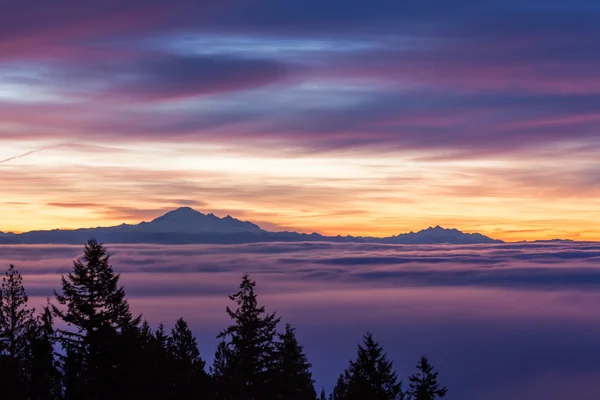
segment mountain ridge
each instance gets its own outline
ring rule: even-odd
[[[211,214],[204,214],[189,207],[180,207],[148,222],[144,221],[137,224],[123,224],[115,226],[90,228],[82,228],[70,230],[37,230],[18,234],[0,233],[0,243],[29,244],[77,244],[84,242],[92,236],[106,243],[137,243],[182,244],[202,243],[211,244],[237,244],[259,242],[292,241],[320,241],[399,244],[465,244],[504,243],[500,240],[493,239],[479,233],[465,233],[457,229],[445,229],[438,225],[415,232],[402,233],[388,237],[336,236],[326,236],[314,232],[309,234],[290,231],[280,232],[266,231],[250,221],[242,221],[228,215],[222,218]]]

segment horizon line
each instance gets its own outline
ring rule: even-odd
[[[477,231],[467,231],[454,227],[450,228],[446,228],[439,224],[429,226],[421,229],[398,233],[386,236],[372,236],[333,234],[325,234],[317,231],[307,232],[285,230],[273,231],[262,228],[259,224],[249,220],[243,220],[228,214],[224,217],[220,217],[212,212],[205,213],[189,206],[182,206],[171,209],[156,217],[150,220],[142,220],[136,223],[123,223],[115,225],[82,227],[76,228],[35,229],[27,231],[4,231],[0,229],[0,233],[19,235],[34,232],[69,231],[73,231],[89,229],[111,228],[123,225],[135,226],[144,223],[149,223],[161,217],[173,212],[180,210],[191,210],[195,212],[206,216],[212,215],[221,220],[230,217],[242,222],[254,224],[264,231],[270,233],[285,233],[287,232],[308,235],[317,234],[326,237],[342,237],[365,238],[382,239],[404,235],[417,233],[431,229],[440,228],[444,230],[455,230],[465,234],[477,234],[506,243],[557,242],[555,241],[574,242],[596,242],[592,240],[581,240],[557,238],[547,239],[520,240],[508,241],[503,239],[499,239]]]

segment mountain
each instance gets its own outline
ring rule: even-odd
[[[188,207],[182,207],[167,213],[149,222],[143,222],[134,225],[126,224],[110,227],[103,227],[68,230],[34,231],[19,234],[0,234],[0,243],[45,244],[80,244],[92,237],[106,243],[140,243],[185,244],[203,243],[212,244],[231,244],[265,242],[296,242],[311,241],[410,244],[467,244],[502,243],[502,241],[492,239],[478,233],[464,233],[455,229],[445,229],[439,226],[433,227],[417,232],[413,232],[385,238],[341,236],[324,236],[317,233],[308,234],[293,232],[269,232],[250,222],[239,220],[230,216],[220,218],[212,214],[204,214]]]
[[[552,239],[534,240],[530,241],[524,240],[516,242],[517,243],[525,243],[542,244],[547,243],[551,244],[562,243],[576,243],[576,241],[571,239],[566,239],[554,238],[556,239]]]
[[[503,243],[499,240],[492,239],[479,233],[465,233],[455,229],[445,229],[439,226],[426,228],[418,232],[412,232],[391,237],[392,238],[386,238],[386,242],[404,244],[442,244],[446,243],[453,244],[470,244],[493,243]]]
[[[250,222],[237,220],[229,215],[223,218],[220,218],[211,213],[207,215],[194,210],[188,207],[182,207],[155,219],[148,223],[144,222],[137,225],[132,226],[130,231],[134,232],[151,233],[184,233],[189,234],[222,233],[226,234],[237,233],[259,233],[264,231],[260,227]]]

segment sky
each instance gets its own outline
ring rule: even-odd
[[[87,227],[149,220],[182,205],[223,216],[230,214],[274,230],[289,229],[327,234],[387,236],[439,224],[506,240],[563,238],[600,241],[600,52],[600,3],[591,0],[453,1],[374,0],[367,2],[300,0],[88,0],[3,0],[0,20],[0,231]]]
[[[596,243],[408,246],[352,243],[271,243],[240,245],[112,245],[108,247],[115,271],[119,273],[134,313],[142,313],[154,329],[163,321],[169,330],[180,315],[188,321],[198,341],[201,355],[210,365],[218,342],[216,335],[231,323],[224,309],[233,305],[227,296],[236,292],[243,273],[248,271],[257,284],[258,302],[282,318],[282,324],[292,323],[312,365],[317,387],[330,390],[350,359],[355,357],[357,344],[365,332],[371,332],[384,348],[405,385],[420,355],[426,354],[440,371],[439,380],[450,388],[446,400],[567,400],[597,400],[600,396],[600,307],[600,245]],[[1,245],[0,264],[4,269],[12,262],[22,274],[31,305],[39,310],[60,286],[60,275],[72,270],[72,260],[82,256],[82,246],[54,245]]]

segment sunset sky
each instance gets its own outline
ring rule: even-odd
[[[0,15],[0,232],[84,227],[146,221],[181,206],[252,221],[269,230],[290,229],[327,234],[387,236],[439,224],[506,240],[565,238],[600,241],[600,2],[589,0],[458,1],[237,0],[3,0]]]

